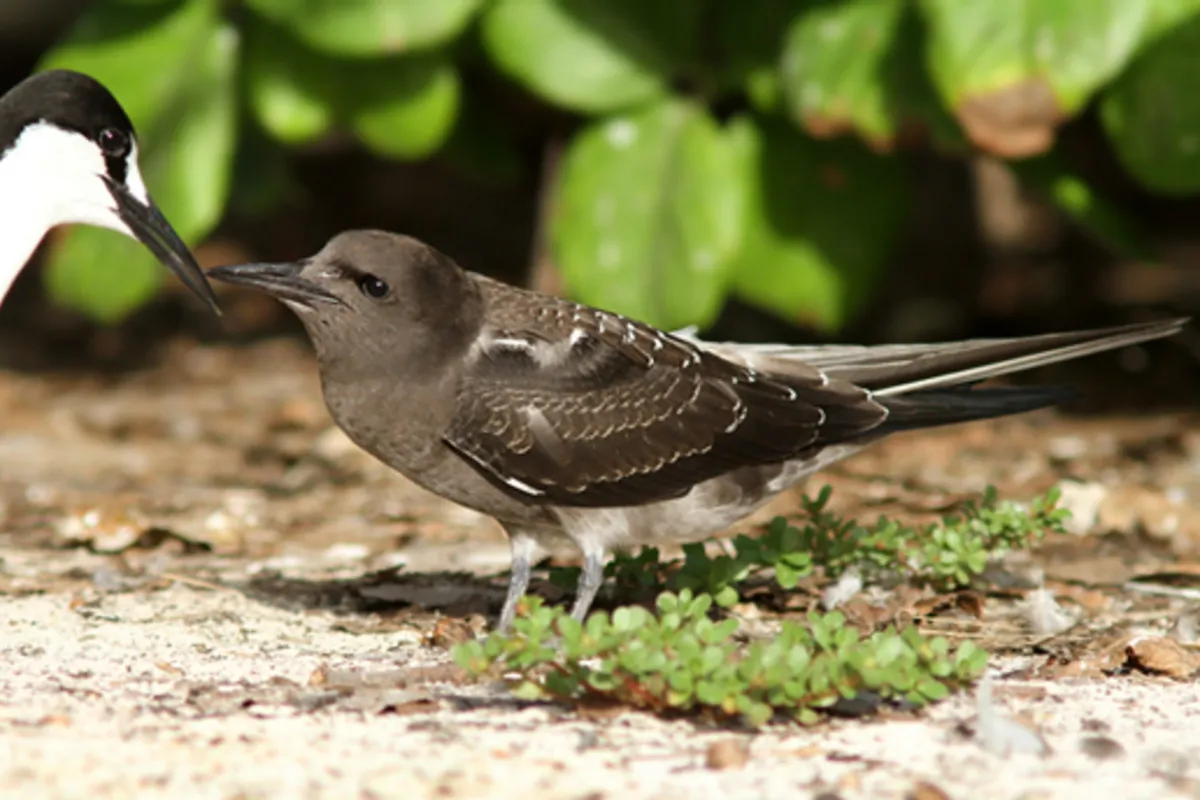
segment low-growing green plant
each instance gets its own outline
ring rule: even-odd
[[[958,513],[924,526],[910,526],[882,516],[870,527],[828,511],[831,489],[826,485],[815,499],[804,496],[798,519],[775,518],[760,537],[740,534],[732,540],[731,552],[709,555],[703,542],[683,546],[684,560],[663,561],[657,548],[645,548],[634,556],[617,555],[605,570],[621,598],[637,598],[651,589],[689,590],[712,595],[717,605],[728,608],[740,600],[739,586],[752,579],[772,576],[781,589],[790,589],[819,567],[827,577],[837,577],[852,567],[869,579],[891,574],[947,590],[966,587],[985,570],[989,561],[1015,549],[1025,547],[1048,531],[1060,531],[1069,511],[1057,507],[1059,493],[1056,488],[1030,502],[1027,508],[1015,502],[999,500],[994,487],[989,486],[980,502],[967,502]],[[556,585],[573,586],[577,576],[576,568],[550,572]]]
[[[965,587],[986,568],[988,562],[1012,550],[1026,547],[1049,531],[1061,532],[1070,511],[1056,507],[1061,493],[1055,488],[1031,501],[1027,507],[1016,502],[999,500],[995,488],[988,485],[980,502],[968,501],[957,514],[947,515],[938,522],[922,526],[908,526],[882,516],[870,527],[842,518],[826,509],[830,495],[829,487],[825,487],[815,500],[805,497],[802,504],[805,521],[800,537],[802,547],[812,554],[813,563],[822,567],[827,575],[835,576],[853,567],[868,573],[895,572],[945,590]]]
[[[511,672],[510,682],[517,696],[575,702],[609,702],[661,713],[681,712],[701,713],[719,722],[740,719],[749,726],[761,726],[779,715],[810,724],[818,720],[822,710],[865,693],[874,697],[905,701],[917,707],[940,699],[978,677],[986,666],[986,652],[967,641],[952,651],[945,639],[924,637],[915,628],[883,630],[863,638],[838,612],[808,615],[807,626],[786,620],[774,639],[739,643],[737,619],[714,620],[709,617],[713,597],[684,590],[677,594],[666,591],[657,598],[657,614],[635,605],[591,614],[583,624],[559,608],[544,606],[539,598],[527,598],[511,632],[461,644],[453,650],[455,661],[471,675]]]

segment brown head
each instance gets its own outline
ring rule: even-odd
[[[415,238],[374,230],[353,230],[336,235],[314,256],[294,262],[243,264],[209,269],[210,278],[259,289],[273,295],[294,311],[305,326],[317,352],[323,372],[356,377],[373,374],[414,375],[431,371],[466,351],[481,327],[483,316],[482,300],[473,279],[448,257]]]

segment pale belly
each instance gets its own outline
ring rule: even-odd
[[[561,527],[536,531],[536,538],[547,547],[560,546],[568,541],[583,549],[598,546],[608,551],[646,545],[676,545],[701,541],[724,531],[760,509],[781,492],[796,485],[818,470],[861,449],[857,444],[825,449],[814,458],[775,466],[742,471],[737,477],[725,476],[699,484],[683,497],[638,507],[554,509]]]

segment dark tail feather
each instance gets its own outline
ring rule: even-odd
[[[974,389],[963,387],[949,389],[918,392],[910,394],[876,399],[889,409],[889,417],[871,433],[889,433],[1011,415],[1059,404],[1071,399],[1077,394],[1067,387],[1006,387]]]
[[[776,376],[795,376],[800,382],[811,381],[814,367],[829,378],[844,380],[872,391],[876,399],[920,392],[942,391],[1025,370],[1082,357],[1173,335],[1189,321],[1186,317],[1102,329],[1049,334],[1020,338],[967,340],[956,342],[863,346],[857,345],[823,345],[807,346],[700,342],[702,346],[728,359]],[[682,331],[683,337],[699,342],[692,334]]]
[[[1174,319],[1095,330],[1061,333],[1010,339],[976,340],[942,344],[870,347],[842,358],[830,357],[828,364],[814,363],[832,377],[839,377],[873,390],[876,396],[893,396],[953,387],[1090,355],[1172,335],[1186,323],[1188,319]]]

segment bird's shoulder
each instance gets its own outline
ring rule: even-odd
[[[624,316],[557,297],[518,288],[494,280],[475,276],[485,303],[484,325],[475,352],[482,364],[515,355],[529,367],[549,376],[558,371],[573,372],[598,359],[623,359],[642,369],[692,369],[702,366],[704,352],[693,344],[649,325]],[[731,364],[711,360],[707,366],[727,371]]]
[[[457,390],[453,420],[444,438],[449,446],[503,488],[531,499],[582,505],[639,504],[681,495],[697,482],[743,466],[783,461],[815,443],[824,429],[848,424],[856,430],[878,423],[880,411],[857,386],[832,387],[818,370],[797,369],[785,377],[769,376],[723,358],[694,343],[617,314],[479,278],[486,309],[484,324],[466,356]]]

